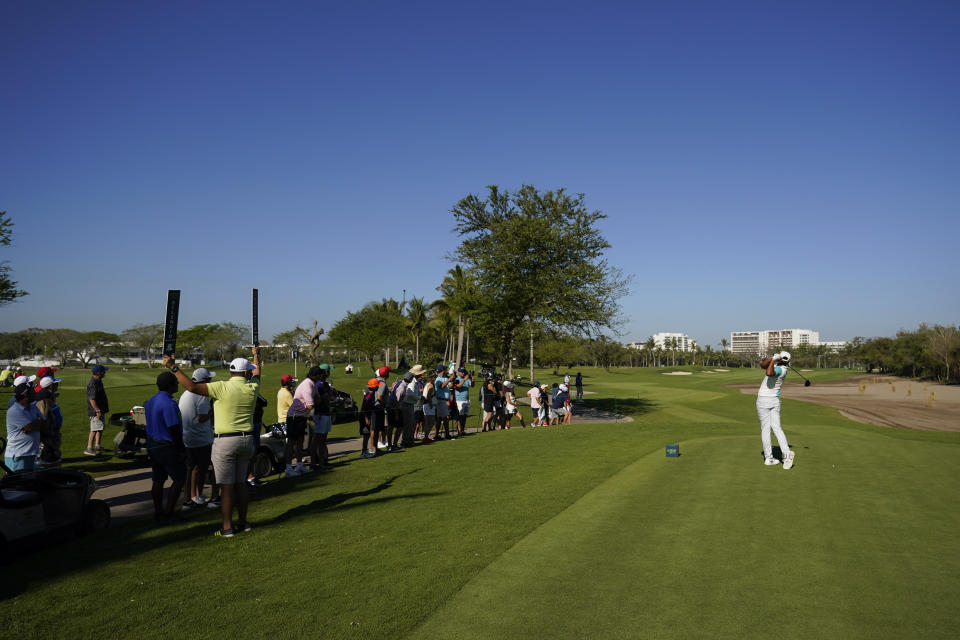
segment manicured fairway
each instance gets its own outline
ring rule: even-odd
[[[960,498],[960,434],[895,430],[850,422],[828,407],[785,400],[784,425],[798,453],[794,471],[763,467],[753,398],[722,385],[759,379],[757,370],[669,377],[652,370],[585,371],[590,404],[633,412],[635,421],[490,433],[416,448],[373,461],[349,457],[332,473],[276,482],[260,490],[250,512],[254,530],[227,540],[213,538],[216,515],[192,512],[183,524],[158,529],[146,521],[28,554],[4,571],[0,612],[11,637],[76,637],[94,630],[97,637],[322,637],[365,638],[802,637],[957,637],[956,602],[960,601]],[[665,459],[664,444],[681,442],[681,458]],[[816,372],[821,380],[844,372]],[[557,379],[540,370],[541,381]]]

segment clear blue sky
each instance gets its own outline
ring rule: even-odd
[[[513,189],[525,183],[585,193],[589,207],[604,211],[610,263],[637,277],[622,307],[629,320],[621,340],[640,340],[657,331],[681,331],[712,345],[733,330],[799,326],[819,330],[824,340],[892,334],[901,327],[960,321],[960,210],[960,3],[950,1],[585,3],[325,2],[10,2],[0,3],[0,206],[16,223],[13,247],[0,250],[29,297],[0,309],[0,330],[60,326],[114,330],[162,320],[166,288],[183,289],[181,324],[248,320],[250,287],[260,287],[263,336],[316,320],[328,327],[345,312],[382,297],[434,296],[448,264],[443,257],[457,242],[449,209],[459,198],[494,184]]]

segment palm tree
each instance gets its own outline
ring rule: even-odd
[[[424,305],[424,299],[414,297],[408,302],[409,307],[406,317],[406,326],[413,336],[415,343],[415,354],[414,361],[419,362],[420,339],[423,332],[427,327],[428,323],[428,306]]]
[[[456,314],[457,322],[457,338],[456,361],[459,365],[463,353],[464,335],[468,325],[469,317],[475,307],[475,294],[473,280],[469,272],[464,270],[459,264],[449,270],[438,289],[441,293],[448,307]]]

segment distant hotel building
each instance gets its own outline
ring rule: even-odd
[[[730,350],[734,353],[751,355],[762,354],[775,349],[784,349],[792,347],[808,345],[815,346],[821,344],[819,338],[819,332],[806,329],[783,329],[779,330],[767,330],[730,332]],[[844,343],[829,343],[832,345]]]
[[[661,332],[652,335],[656,348],[667,350],[671,348],[674,338],[677,342],[677,350],[682,351],[692,351],[696,348],[697,341],[682,333],[677,333]],[[629,348],[640,349],[645,349],[645,342],[632,342],[625,345]]]

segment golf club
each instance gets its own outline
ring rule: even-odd
[[[792,367],[788,365],[787,366],[788,368],[796,373],[805,381],[804,386],[807,387],[811,385],[811,384],[810,380],[806,378],[798,371]]]

